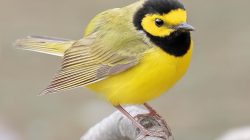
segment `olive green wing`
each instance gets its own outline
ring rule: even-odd
[[[126,53],[130,50],[125,47],[106,47],[98,41],[97,37],[90,36],[83,39],[73,44],[73,46],[66,51],[64,56],[62,65],[60,71],[56,75],[49,86],[40,94],[44,95],[53,93],[64,90],[67,90],[87,85],[104,79],[112,75],[125,71],[139,63],[140,56],[144,53]],[[131,45],[135,45],[133,40]]]

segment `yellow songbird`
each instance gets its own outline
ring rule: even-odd
[[[105,11],[99,14],[90,22],[85,31],[84,37],[79,40],[70,40],[47,37],[35,36],[30,36],[23,39],[17,40],[16,45],[24,49],[55,55],[63,57],[63,61],[61,69],[56,75],[49,86],[40,94],[44,95],[70,89],[81,87],[85,87],[90,89],[103,96],[113,105],[132,120],[141,131],[149,134],[132,116],[121,107],[121,105],[128,104],[144,104],[150,111],[154,111],[146,103],[162,94],[174,85],[185,73],[189,65],[192,53],[192,42],[190,32],[195,29],[187,23],[187,13],[183,5],[178,0],[141,0],[128,6],[121,8],[117,8]]]

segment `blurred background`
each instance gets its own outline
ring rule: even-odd
[[[69,91],[59,94],[41,97],[36,96],[49,84],[51,79],[60,66],[61,58],[48,55],[19,50],[14,48],[12,44],[17,38],[21,38],[30,35],[43,35],[74,39],[78,39],[82,37],[83,31],[89,20],[98,13],[109,8],[120,7],[127,5],[137,0],[54,0],[0,0],[0,140],[76,140],[92,126],[116,110],[111,105],[85,89],[78,89]],[[186,76],[171,90],[160,98],[153,101],[151,103],[167,121],[173,130],[176,140],[214,140],[229,129],[250,125],[250,40],[249,36],[250,30],[250,17],[249,0],[207,0],[203,1],[199,0],[183,0],[189,12],[189,23],[196,27],[197,31],[192,34],[195,41],[195,49],[192,64]]]

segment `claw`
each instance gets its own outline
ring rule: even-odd
[[[163,125],[167,126],[164,120],[162,119],[159,120],[158,116],[152,116],[152,114],[150,113],[146,114],[139,114],[134,117],[134,119],[144,126],[144,128],[139,128],[140,132],[139,137],[136,139],[141,140],[147,136],[163,138],[164,139],[166,139],[166,133],[169,133],[169,130],[165,129],[162,129],[162,126],[160,130],[151,130],[149,129],[155,126],[159,126]],[[165,128],[164,126],[163,128]],[[152,121],[149,121],[150,120]]]
[[[145,129],[141,129],[143,130],[140,130],[140,132],[138,136],[137,140],[141,140],[148,136],[152,137],[156,137],[160,138],[167,139],[164,131],[163,130],[159,131],[154,131]]]
[[[140,130],[137,140],[141,140],[148,136],[153,137],[157,137],[165,139],[167,139],[167,136],[172,136],[172,135],[168,126],[164,119],[151,107],[147,104],[144,104],[145,106],[149,111],[149,113],[145,114],[139,114],[134,117],[129,114],[122,106],[116,106],[117,109],[122,112],[125,116],[129,118],[136,127]],[[159,130],[152,130],[154,128]],[[155,127],[156,125],[156,128]]]

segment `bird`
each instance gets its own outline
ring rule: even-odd
[[[96,15],[89,23],[85,29],[83,38],[76,40],[42,36],[29,36],[18,40],[14,43],[18,48],[62,57],[63,58],[60,70],[55,75],[50,84],[40,95],[46,95],[76,88],[84,87],[93,91],[100,95],[130,119],[145,135],[153,134],[139,123],[137,119],[124,109],[123,105],[137,105],[142,104],[150,111],[149,115],[153,115],[161,118],[151,106],[147,102],[156,98],[167,92],[175,83],[181,79],[188,69],[192,57],[193,43],[191,32],[195,30],[187,21],[187,11],[182,3],[177,0],[139,0],[129,5],[121,8],[110,9]]]

